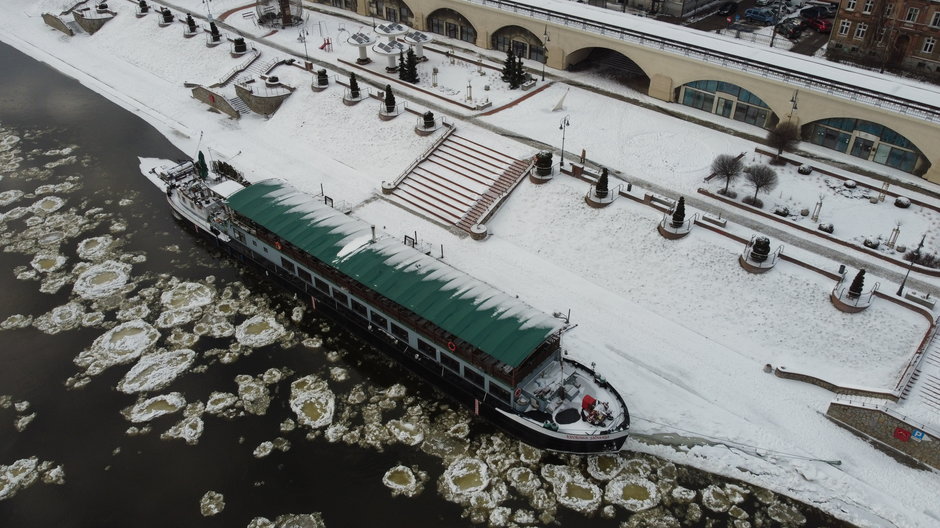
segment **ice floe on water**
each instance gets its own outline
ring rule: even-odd
[[[174,310],[199,308],[209,304],[215,299],[215,291],[211,288],[203,284],[191,282],[181,282],[171,289],[161,294],[160,301],[167,309]]]
[[[65,205],[65,200],[57,196],[46,196],[33,203],[30,207],[31,211],[37,214],[48,214],[53,213]]]
[[[183,419],[161,435],[161,439],[181,439],[190,445],[196,445],[204,430],[204,423],[200,415],[183,417]]]
[[[128,281],[131,268],[130,264],[112,260],[108,260],[91,266],[84,270],[78,277],[74,285],[73,290],[76,294],[86,299],[96,299],[108,296],[121,290]]]
[[[23,432],[28,426],[36,417],[36,412],[25,415],[22,415],[17,417],[14,422],[15,429],[19,432]]]
[[[65,473],[62,465],[56,465],[50,461],[40,461],[36,456],[17,460],[9,465],[0,465],[0,501],[11,498],[18,492],[32,485],[38,481],[48,484],[56,484],[61,485],[65,483]]]
[[[290,407],[296,414],[298,423],[313,429],[317,429],[331,425],[335,408],[335,398],[326,381],[313,375],[308,375],[296,380],[291,384],[290,401]]]
[[[246,412],[257,415],[262,415],[266,413],[267,409],[271,402],[271,398],[269,390],[261,377],[253,377],[249,375],[238,375],[235,379],[238,386],[238,395],[243,407]]]
[[[309,514],[288,514],[279,516],[272,521],[264,517],[256,517],[251,520],[246,528],[326,528],[326,524],[322,518],[321,514],[317,512]]]
[[[4,207],[9,205],[18,200],[24,195],[23,191],[15,189],[11,189],[6,191],[0,192],[0,207]]]
[[[585,477],[578,468],[564,465],[543,465],[540,474],[552,485],[559,504],[584,514],[593,514],[600,505],[603,497],[601,489]]]
[[[92,261],[96,261],[101,259],[106,256],[114,243],[114,239],[109,235],[104,235],[85,239],[79,242],[77,246],[77,254],[82,259]]]
[[[424,485],[428,479],[428,474],[420,470],[416,467],[410,467],[402,465],[398,465],[389,469],[383,476],[382,480],[383,484],[391,490],[393,496],[402,495],[408,497],[413,497],[418,495],[424,490]]]
[[[84,313],[84,307],[79,303],[74,301],[54,308],[50,311],[34,319],[33,326],[45,333],[53,335],[65,331],[75,329],[81,325]]]
[[[64,265],[67,260],[66,256],[46,252],[42,252],[36,255],[35,255],[30,264],[35,271],[42,273],[49,273],[57,271]]]
[[[284,327],[277,322],[274,317],[262,315],[256,315],[241,323],[236,329],[235,336],[239,343],[243,345],[256,348],[266,346],[272,344],[286,333]]]
[[[285,452],[289,450],[291,445],[289,441],[282,437],[278,437],[272,441],[264,441],[255,448],[253,452],[253,456],[260,459],[268,456],[272,451],[276,449],[282,452]]]
[[[200,511],[202,515],[206,517],[215,515],[221,512],[225,508],[224,496],[218,492],[209,490],[204,494],[200,501]]]
[[[116,326],[97,338],[89,348],[81,352],[74,360],[75,364],[85,369],[87,375],[96,375],[110,367],[116,365],[129,363],[136,360],[153,346],[160,337],[160,332],[151,325],[140,319],[135,319]]]
[[[604,495],[608,502],[622,507],[628,511],[635,512],[647,510],[656,506],[660,503],[661,497],[656,485],[650,481],[634,475],[618,477],[608,482]]]
[[[475,494],[484,491],[490,485],[489,469],[484,461],[468,457],[459,458],[449,465],[439,480],[439,487],[442,495],[450,501],[467,505]]]
[[[164,415],[175,413],[183,409],[186,405],[185,397],[180,393],[175,392],[167,394],[154,396],[150,398],[139,400],[138,402],[122,411],[122,415],[129,421],[136,423],[147,422]]]
[[[239,402],[239,397],[231,393],[225,392],[214,391],[210,395],[206,403],[206,412],[213,415],[223,415],[237,403]]]
[[[141,356],[137,363],[133,366],[118,384],[117,389],[125,393],[148,392],[162,389],[170,384],[193,364],[196,354],[193,350],[187,349],[170,350],[160,349],[160,350]]]

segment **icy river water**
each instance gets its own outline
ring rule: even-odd
[[[228,260],[172,219],[161,194],[138,171],[138,156],[177,159],[186,157],[147,124],[72,80],[6,46],[0,45],[0,298],[0,525],[4,527],[215,526],[222,527],[575,526],[843,526],[816,510],[758,488],[627,451],[611,457],[568,457],[536,452],[478,422],[368,348],[354,336],[311,313],[304,304]]]

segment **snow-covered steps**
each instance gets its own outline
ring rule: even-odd
[[[520,160],[456,134],[451,134],[433,149],[402,178],[391,192],[393,199],[419,213],[470,232],[471,227],[486,220],[501,200],[505,198],[524,176],[532,164],[531,160]]]

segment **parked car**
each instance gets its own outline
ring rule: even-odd
[[[777,25],[777,33],[789,39],[794,40],[798,38],[802,33],[802,32],[805,27],[804,22],[798,18],[791,18],[785,20]]]
[[[766,6],[774,2],[776,0],[756,0],[755,4],[760,7]]]
[[[833,25],[831,21],[827,19],[821,18],[814,19],[807,20],[808,27],[812,28],[821,33],[827,33],[831,32]]]
[[[830,17],[828,9],[822,6],[813,6],[805,8],[800,11],[800,16],[805,19],[813,19],[828,18]]]
[[[775,24],[777,20],[776,14],[771,9],[765,8],[750,8],[745,11],[745,19],[749,21],[758,22],[767,25]]]
[[[718,9],[717,12],[718,15],[725,16],[731,15],[737,11],[738,5],[736,2],[729,2],[731,1],[723,3]]]

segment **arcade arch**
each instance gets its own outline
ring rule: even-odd
[[[641,93],[648,93],[650,78],[644,69],[629,57],[617,51],[608,48],[598,47],[584,48],[568,54],[565,58],[565,66],[567,70],[572,71],[590,72],[625,85]]]
[[[759,97],[751,92],[737,85],[727,82],[715,80],[700,80],[683,84],[677,91],[676,102],[711,113],[764,128],[770,128],[778,122],[778,118],[771,108]]]
[[[459,13],[453,10],[444,8],[436,10],[427,17],[426,31],[473,44],[476,44],[477,32],[475,28],[469,20]]]
[[[505,52],[511,49],[516,56],[540,63],[544,62],[546,57],[545,44],[541,38],[525,28],[518,26],[504,26],[493,33],[491,37],[490,48],[496,50]]]
[[[401,0],[375,0],[369,4],[374,8],[374,16],[381,18],[390,22],[398,22],[414,28],[414,13],[406,3]]]
[[[916,174],[923,174],[930,167],[930,163],[921,151],[907,138],[887,127],[870,121],[844,117],[842,118],[829,118],[809,123],[802,127],[803,136],[805,141],[906,172]]]

